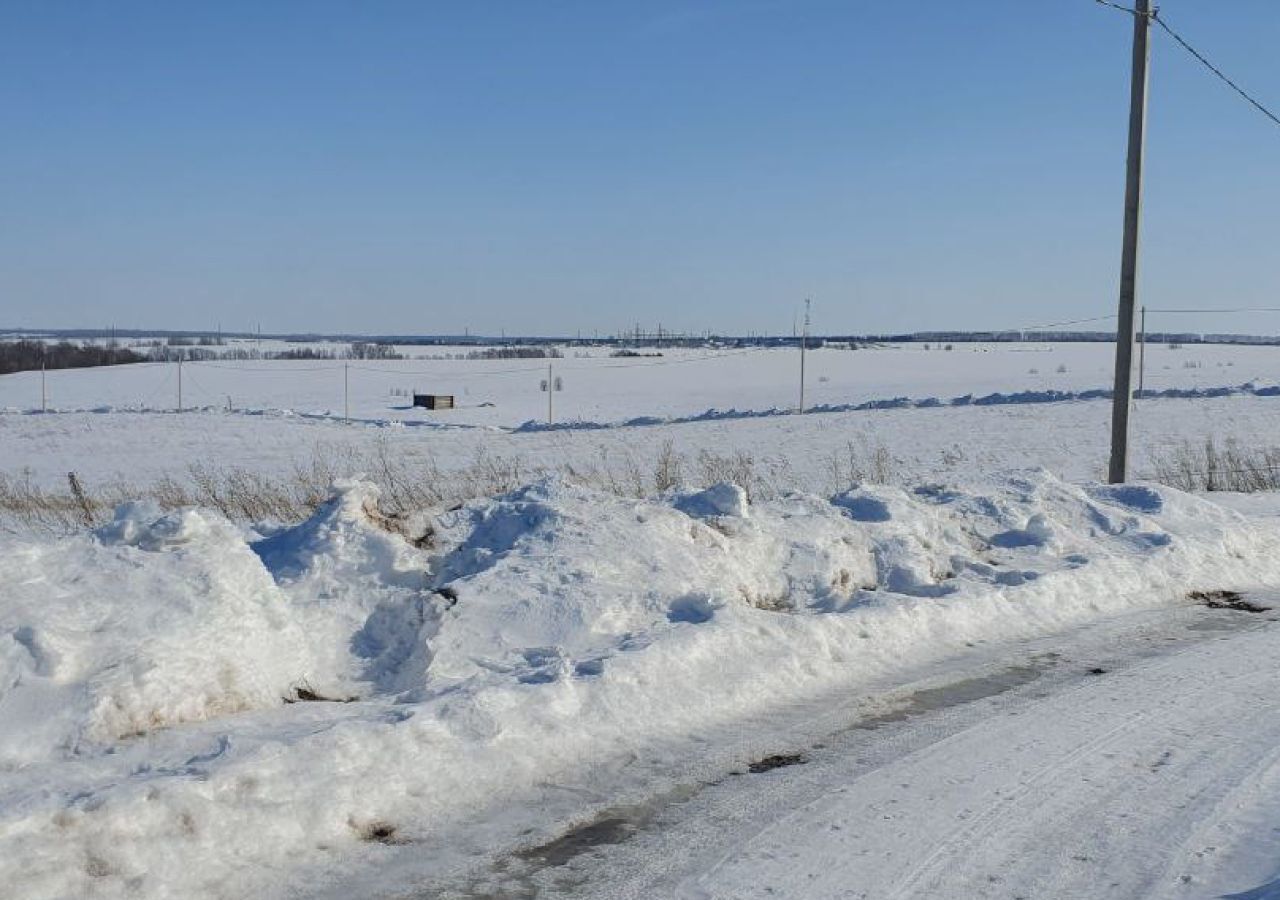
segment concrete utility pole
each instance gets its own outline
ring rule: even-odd
[[[344,422],[349,423],[349,363],[344,363]]]
[[[1111,453],[1109,468],[1109,482],[1114,484],[1128,481],[1128,464],[1129,415],[1132,399],[1132,378],[1135,320],[1135,303],[1138,263],[1144,144],[1148,87],[1149,35],[1152,16],[1152,0],[1135,0],[1132,64],[1130,119],[1129,124],[1122,260],[1116,342],[1116,358],[1112,415]]]
[[[805,312],[803,332],[801,337],[800,356],[800,379],[799,402],[799,412],[803,413],[805,409],[805,370],[806,354],[810,325],[810,311],[811,299],[805,298]]]
[[[548,395],[548,416],[547,420],[549,427],[553,422],[553,402],[554,388],[553,363],[549,362],[548,365],[547,391]]]
[[[182,392],[182,370],[183,360],[180,354],[178,358],[177,387],[177,411],[181,412],[183,407]]]
[[[1145,322],[1146,312],[1145,304],[1141,306],[1140,319],[1139,356],[1139,381],[1138,392],[1140,396],[1144,392],[1145,372],[1145,347],[1147,340],[1147,331]]]
[[[41,409],[42,413],[47,412],[47,399],[46,376],[46,361],[42,359],[41,370]]]

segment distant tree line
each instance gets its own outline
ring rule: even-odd
[[[226,343],[225,339],[220,336],[210,335],[203,335],[198,337],[187,335],[175,335],[167,338],[168,345],[173,346],[224,346]]]
[[[220,350],[207,349],[210,345],[193,346],[184,342],[176,344],[172,339],[164,344],[155,342],[148,351],[147,360],[158,362],[175,362],[179,360],[186,362],[280,360],[396,360],[405,358],[392,345],[372,342],[354,342],[348,348],[341,350],[329,347],[302,346],[278,350],[264,350],[254,347],[230,347]]]
[[[552,347],[503,346],[505,347],[488,348],[468,352],[466,358],[470,360],[495,360],[563,358],[562,351]]]
[[[402,359],[405,357],[396,351],[393,345],[379,342],[352,342],[346,358],[362,360],[395,360]]]
[[[42,368],[53,369],[81,368],[144,362],[145,358],[129,349],[113,345],[79,344],[63,341],[55,344],[29,340],[20,340],[12,342],[0,342],[0,374],[9,374],[22,371],[38,370]]]

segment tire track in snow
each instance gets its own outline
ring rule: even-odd
[[[1053,792],[1061,777],[1099,751],[1114,745],[1139,725],[1147,722],[1154,713],[1148,712],[1127,713],[1125,719],[1103,733],[1076,745],[1066,753],[1040,768],[1029,779],[1021,780],[1015,789],[990,806],[970,825],[956,829],[949,837],[938,844],[900,883],[891,895],[894,899],[918,896],[920,891],[936,884],[941,872],[961,858],[976,845],[984,842],[1007,815],[1020,805],[1026,806],[1035,795]],[[1202,645],[1195,644],[1178,650],[1158,662],[1145,666],[1146,674],[1151,675],[1177,667],[1188,654],[1202,651]],[[1064,697],[1086,695],[1093,690],[1093,685],[1086,683],[1064,693]],[[968,736],[976,730],[989,727],[987,722],[979,722],[955,737]],[[1169,706],[1183,703],[1188,698],[1183,697],[1161,704]],[[1213,684],[1214,692],[1222,688],[1221,681]],[[1238,673],[1233,680],[1244,677],[1246,673]],[[938,745],[930,748],[933,753]]]
[[[565,867],[534,874],[518,897],[625,898],[871,897],[1018,896],[1011,883],[986,883],[984,846],[1004,847],[1014,854],[1047,843],[1050,855],[1081,835],[1108,845],[1110,838],[1097,813],[1115,804],[1116,784],[1130,783],[1149,792],[1166,792],[1218,758],[1220,747],[1206,741],[1188,776],[1181,749],[1170,760],[1166,748],[1216,731],[1195,721],[1178,723],[1190,708],[1211,719],[1229,713],[1215,696],[1246,680],[1241,705],[1266,687],[1251,683],[1250,660],[1280,639],[1274,618],[1184,609],[1143,615],[1023,644],[1022,655],[1052,648],[1065,654],[1041,680],[920,715],[851,724],[849,732],[813,746],[809,765],[715,783],[687,802],[679,802],[617,845],[592,848]],[[1138,894],[1110,893],[1115,897],[1145,896],[1166,869],[1180,873],[1194,843],[1188,834],[1170,832],[1170,849],[1145,863]],[[1061,752],[1045,762],[1042,729],[1047,714],[1069,738]],[[1122,811],[1107,826],[1120,828],[1116,854],[1125,857],[1127,830],[1145,824]],[[1048,834],[1007,833],[1029,810],[1041,815],[1038,823]],[[1105,896],[1106,890],[1081,893],[1032,891],[1025,896]],[[1249,654],[1234,652],[1231,642],[1256,636]],[[1235,777],[1255,778],[1247,764],[1232,757]],[[1206,660],[1211,669],[1235,668],[1232,680],[1204,672]],[[985,761],[995,790],[975,782]],[[1033,765],[1020,769],[1007,759],[1016,750]],[[491,897],[499,894],[444,892],[439,897]],[[954,677],[975,672],[974,661],[951,670]],[[984,762],[971,749],[985,741],[990,749]],[[1062,848],[1061,867],[1082,866]],[[1217,816],[1189,817],[1182,831]],[[965,824],[950,828],[955,812],[971,816]],[[928,785],[915,777],[930,769],[938,776]],[[1102,780],[1093,769],[1098,759],[1108,760]],[[1138,690],[1147,698],[1114,706]],[[1084,673],[1104,665],[1106,678]],[[973,808],[994,797],[973,819]],[[1255,760],[1258,772],[1271,764]],[[903,809],[914,795],[915,810]]]
[[[1163,681],[1170,690],[1146,713],[1122,702],[1095,714],[1090,708],[1104,681],[1088,681],[1053,696],[1014,717],[989,716],[842,786],[846,790],[820,799],[768,825],[726,857],[725,861],[682,886],[681,896],[720,897],[770,896],[776,883],[782,866],[821,872],[793,896],[818,897],[1086,896],[1050,888],[1009,894],[1010,885],[982,885],[981,871],[1001,871],[1000,864],[1019,864],[1017,848],[1065,845],[1070,835],[1101,828],[1089,806],[1080,823],[1073,817],[1047,834],[1034,829],[1054,826],[1050,800],[1071,803],[1076,780],[1070,777],[1086,761],[1123,786],[1127,769],[1118,763],[1096,764],[1109,748],[1141,747],[1148,737],[1126,740],[1158,728],[1181,711],[1221,707],[1214,699],[1232,696],[1232,684],[1255,678],[1256,670],[1241,667],[1229,674],[1216,665],[1218,648],[1195,644],[1154,662],[1140,663],[1128,676],[1146,685]],[[865,836],[876,851],[888,849],[876,872],[848,865],[848,853],[864,841],[838,841],[822,849],[820,831],[828,822],[846,828],[883,820],[895,823],[871,828]],[[1034,737],[1015,747],[1018,732],[1044,725],[1044,717],[1060,716],[1070,741],[1065,751],[1027,774],[1019,771],[1017,756],[1041,754],[1056,736]],[[886,814],[898,802],[893,790],[899,780],[928,781],[941,795],[933,808]],[[962,805],[962,813],[993,796],[999,796],[965,824],[920,848],[914,840]],[[1265,757],[1224,775],[1247,781],[1267,765]],[[1088,730],[1094,721],[1120,716],[1123,720],[1090,737]],[[1144,889],[1156,888],[1151,873],[1131,872]],[[885,832],[904,826],[914,837],[904,843]],[[1188,783],[1197,795],[1213,789],[1211,781]],[[901,874],[902,863],[923,850],[925,856]],[[792,862],[785,850],[798,848],[801,862]],[[1178,831],[1158,822],[1151,826],[1164,833]],[[1189,845],[1182,838],[1174,850],[1180,852]],[[820,848],[803,847],[804,840],[813,840]],[[1197,676],[1207,660],[1210,672]],[[1006,840],[992,840],[1003,829]],[[1100,888],[1088,896],[1108,895]],[[1135,896],[1125,890],[1112,896]]]
[[[1039,769],[1030,779],[1022,781],[1014,791],[1002,796],[1000,801],[990,806],[970,825],[958,829],[936,846],[928,855],[898,886],[891,896],[896,899],[917,896],[923,882],[929,879],[936,880],[938,870],[948,863],[952,862],[963,852],[989,835],[999,823],[1000,817],[1033,792],[1045,790],[1049,779],[1062,773],[1091,754],[1113,744],[1147,717],[1144,713],[1139,715],[1117,725],[1103,734],[1078,745],[1064,756]]]

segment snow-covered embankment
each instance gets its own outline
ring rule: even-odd
[[[626,793],[725,764],[770,743],[770,715],[836,690],[847,691],[976,642],[1024,637],[1128,609],[1183,602],[1189,590],[1252,586],[1280,579],[1280,531],[1200,499],[1155,487],[1077,487],[1035,471],[976,485],[860,489],[829,500],[799,495],[754,505],[732,485],[658,500],[626,500],[552,480],[412,522],[385,520],[370,486],[351,482],[308,523],[264,534],[245,531],[204,510],[168,515],[133,505],[97,533],[56,541],[8,540],[0,552],[0,877],[24,896],[240,896],[318,887],[337,871],[395,870],[409,856],[417,867],[464,865],[467,850],[493,850],[546,828],[548,784],[565,789],[555,814],[583,814]],[[757,723],[751,741],[725,742],[743,722]]]

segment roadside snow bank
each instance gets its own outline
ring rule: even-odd
[[[163,516],[152,506],[138,504],[121,507],[114,521],[95,534],[57,542],[9,545],[0,564],[4,584],[0,612],[0,768],[42,758],[55,749],[74,754],[85,741],[104,743],[165,726],[276,704],[307,665],[299,631],[271,577],[234,527],[215,515],[192,510]]]
[[[418,632],[434,617],[424,600],[427,558],[402,539],[371,523],[369,510],[376,512],[377,489],[365,483],[342,483],[335,497],[306,522],[251,545],[244,532],[213,512],[194,510],[163,514],[152,504],[125,504],[111,523],[91,534],[52,542],[10,544],[0,562],[5,588],[0,604],[0,722],[21,722],[24,727],[0,728],[0,767],[18,765],[55,751],[78,752],[86,741],[102,744],[169,726],[280,705],[301,690],[328,697],[362,693],[388,668],[395,670],[426,646]]]
[[[370,884],[466,863],[609,803],[737,762],[775,741],[787,709],[835,691],[845,692],[973,643],[1024,637],[1129,609],[1182,602],[1188,590],[1248,586],[1280,579],[1280,529],[1188,495],[1157,487],[1078,487],[1034,471],[983,484],[859,489],[829,500],[799,495],[753,505],[732,485],[656,500],[628,500],[551,480],[452,511],[412,528],[379,520],[373,489],[353,482],[306,523],[256,541],[209,512],[163,516],[132,506],[96,535],[54,542],[0,544],[0,878],[25,897],[275,896],[315,891],[340,875]],[[283,704],[299,688],[356,702]]]
[[[274,578],[303,634],[312,665],[306,674],[306,688],[325,697],[355,697],[397,687],[405,677],[410,685],[421,682],[429,661],[427,639],[433,633],[438,606],[428,590],[429,560],[425,553],[405,538],[424,544],[430,530],[426,520],[391,521],[378,512],[378,488],[367,482],[339,481],[336,495],[300,526],[281,530],[251,546]]]

